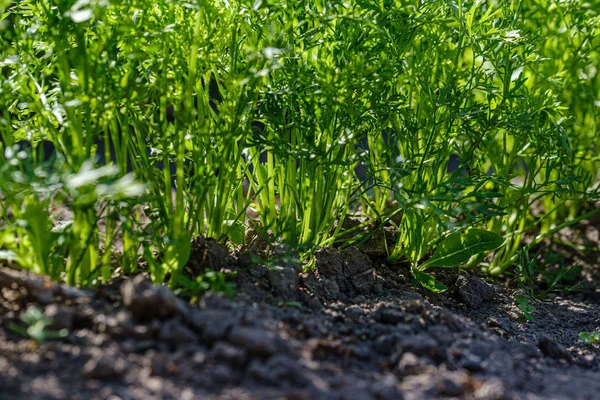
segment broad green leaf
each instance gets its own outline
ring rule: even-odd
[[[189,259],[191,252],[191,233],[187,231],[183,231],[177,241],[169,244],[163,256],[164,259],[161,266],[161,270],[172,273],[172,283],[175,283],[175,280],[178,274],[182,272]]]
[[[416,270],[412,270],[416,280],[425,288],[435,293],[440,293],[446,291],[447,287],[442,283],[438,281],[431,275],[427,273]]]
[[[244,242],[245,228],[243,224],[240,220],[232,219],[224,221],[224,226],[226,226],[226,232],[228,237],[234,244],[239,245],[243,244]]]
[[[529,300],[525,296],[521,295],[516,295],[515,298],[515,300],[519,306],[525,306],[527,305]]]
[[[497,249],[504,243],[504,239],[499,235],[495,233],[479,229],[472,229],[463,234],[457,232],[451,234],[443,240],[432,256],[427,262],[420,266],[421,270],[430,267],[452,267],[457,266],[466,262],[473,256],[483,252]]]

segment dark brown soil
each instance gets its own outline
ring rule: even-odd
[[[162,287],[154,287],[142,275],[85,291],[55,285],[38,277],[0,268],[0,399],[425,399],[448,398],[481,399],[598,399],[600,392],[600,346],[587,346],[578,339],[579,332],[600,329],[600,293],[588,285],[585,291],[565,296],[550,296],[546,302],[533,302],[535,319],[527,322],[513,300],[517,290],[484,281],[470,273],[451,271],[437,276],[449,286],[449,292],[436,296],[412,285],[403,266],[389,266],[356,249],[325,248],[317,254],[314,273],[300,274],[286,257],[275,257],[269,268],[262,266],[244,270],[250,259],[246,252],[213,260],[222,268],[236,271],[237,296],[232,300],[216,294],[207,294],[194,306]],[[54,319],[53,330],[66,329],[69,336],[37,344],[8,329],[28,307],[36,306]],[[209,240],[198,243],[191,269],[203,268],[199,258],[218,254],[217,244]]]

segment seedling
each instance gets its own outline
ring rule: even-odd
[[[518,307],[521,311],[524,317],[529,321],[531,321],[535,319],[532,313],[536,311],[536,307],[533,306],[529,304],[529,300],[526,296],[522,295],[516,295],[515,298],[515,303],[516,301]]]
[[[418,237],[420,228],[419,223],[415,224],[409,224],[406,228],[406,245],[413,261],[412,272],[416,280],[424,287],[434,292],[444,292],[447,288],[442,283],[434,279],[432,275],[425,272],[425,270],[432,267],[447,268],[458,267],[468,262],[474,257],[479,256],[485,252],[494,250],[503,245],[504,241],[502,237],[497,234],[483,230],[474,228],[468,230],[464,233],[456,232],[450,234],[438,245],[431,258],[419,265],[417,263],[423,252],[423,248],[418,249],[414,249],[414,243],[418,243],[421,247],[422,239]],[[411,253],[411,246],[413,249]]]
[[[585,343],[587,345],[592,345],[596,343],[600,342],[600,331],[596,330],[592,332],[580,332],[579,335],[579,339]]]
[[[527,245],[522,249],[519,261],[515,268],[516,276],[522,289],[526,291],[529,296],[539,299],[544,299],[550,292],[571,291],[579,290],[583,283],[580,279],[581,267],[578,263],[570,267],[565,266],[562,256],[548,249],[541,259],[539,250],[532,258],[529,253],[529,246]]]
[[[218,293],[222,293],[229,298],[233,298],[235,295],[235,284],[227,281],[227,276],[225,273],[217,271],[207,270],[193,281],[183,275],[180,275],[175,279],[180,288],[176,290],[176,293],[188,297],[192,298],[192,301],[197,300],[200,295],[206,292],[210,291]]]
[[[53,324],[53,320],[45,316],[41,310],[34,306],[31,306],[21,315],[20,320],[26,325],[25,327],[11,322],[8,326],[12,331],[24,337],[32,339],[37,343],[42,343],[52,339],[63,338],[68,335],[68,331],[65,329],[57,330],[59,331],[48,329]]]

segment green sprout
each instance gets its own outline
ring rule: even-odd
[[[184,296],[189,297],[194,301],[198,299],[200,295],[209,291],[223,294],[230,299],[235,297],[235,284],[227,281],[227,274],[217,271],[207,270],[194,280],[190,279],[183,275],[178,276],[177,283],[179,287],[176,291],[177,294]]]
[[[57,330],[50,330],[54,320],[45,316],[41,310],[34,306],[30,306],[20,317],[20,320],[26,325],[24,327],[15,323],[10,323],[8,326],[11,330],[21,336],[32,339],[37,343],[43,343],[52,339],[63,338],[67,336],[69,332],[65,329]]]
[[[592,345],[596,343],[600,342],[600,331],[596,330],[592,332],[580,332],[579,335],[579,339],[585,343],[587,345]]]
[[[533,306],[529,304],[529,300],[526,296],[522,295],[516,295],[515,298],[515,303],[516,301],[518,307],[521,311],[524,317],[529,321],[531,321],[535,319],[532,313],[536,311],[536,307]]]

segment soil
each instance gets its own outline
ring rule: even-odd
[[[532,301],[534,320],[527,321],[513,299],[519,291],[463,271],[446,271],[436,274],[450,289],[438,296],[412,285],[405,265],[387,265],[368,242],[363,250],[324,248],[317,253],[314,272],[301,274],[282,246],[270,251],[251,240],[255,246],[232,254],[215,241],[199,239],[195,244],[190,269],[197,272],[208,265],[235,272],[236,296],[232,299],[210,292],[192,304],[163,287],[154,287],[143,274],[85,290],[55,284],[34,275],[5,268],[0,269],[0,399],[390,399],[597,399],[600,393],[600,345],[586,345],[578,339],[579,332],[600,329],[600,292],[589,278],[581,291],[549,296],[546,301]],[[19,324],[19,316],[30,307],[37,307],[53,320],[50,331],[66,330],[67,337],[36,343],[15,333],[8,325]],[[271,255],[270,265],[247,268],[252,258],[250,253]],[[597,250],[585,258],[596,257],[594,268],[599,271]],[[578,254],[563,258],[574,261]]]

